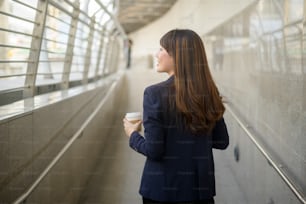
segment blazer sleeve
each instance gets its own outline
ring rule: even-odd
[[[226,149],[229,144],[229,137],[226,125],[224,120],[222,117],[222,119],[216,122],[216,125],[213,130],[212,139],[212,147],[216,149]]]
[[[143,117],[144,133],[145,137],[139,134],[138,132],[134,131],[131,136],[129,142],[131,148],[144,155],[149,159],[154,160],[160,160],[164,153],[164,138],[162,118],[162,106],[160,98],[154,91],[152,88],[147,88],[144,93],[143,108]]]

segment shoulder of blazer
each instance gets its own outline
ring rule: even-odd
[[[145,90],[145,93],[147,93],[151,95],[152,94],[157,94],[157,92],[161,91],[165,88],[166,88],[171,84],[173,83],[174,77],[175,76],[172,76],[170,77],[166,80],[162,82],[148,86]]]

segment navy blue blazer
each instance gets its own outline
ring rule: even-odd
[[[181,202],[208,199],[215,196],[215,188],[214,165],[212,148],[225,149],[229,143],[229,139],[227,129],[223,118],[217,122],[211,134],[203,135],[194,135],[189,131],[178,126],[176,120],[176,113],[170,110],[169,105],[168,98],[172,93],[170,87],[174,80],[173,76],[166,81],[147,87],[144,92],[143,112],[144,137],[135,131],[131,135],[129,142],[131,148],[147,157],[144,168],[139,192],[143,197],[158,201],[167,202]]]

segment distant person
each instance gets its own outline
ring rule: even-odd
[[[203,43],[198,35],[191,30],[171,30],[162,37],[160,41],[161,46],[156,56],[158,61],[157,72],[165,72],[170,76],[167,80],[148,87],[144,90],[143,114],[144,138],[137,130],[142,121],[134,124],[123,118],[125,132],[129,139],[129,144],[131,148],[147,157],[142,176],[140,190],[144,204],[158,203],[203,204],[214,204],[215,188],[214,164],[212,148],[225,149],[229,143],[229,137],[223,115],[225,109],[217,88],[212,78],[208,65]]]
[[[129,38],[126,42],[126,55],[127,61],[126,68],[129,69],[131,65],[131,56],[133,41],[130,39]]]

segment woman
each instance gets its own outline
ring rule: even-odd
[[[126,134],[129,138],[130,147],[147,157],[143,172],[140,189],[144,204],[155,203],[214,203],[215,189],[214,164],[212,148],[225,149],[229,143],[227,129],[223,118],[224,108],[216,86],[210,73],[202,40],[196,33],[190,30],[170,30],[160,40],[161,47],[157,55],[158,63],[157,68],[158,72],[167,72],[170,78],[163,82],[147,87],[144,92],[143,113],[144,137],[136,131],[141,122],[134,124],[124,119],[124,126]]]

